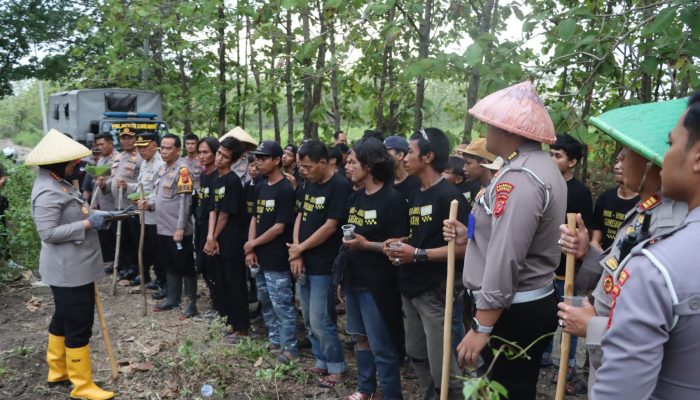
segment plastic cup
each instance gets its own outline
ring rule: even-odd
[[[583,307],[587,299],[585,296],[563,296],[563,302],[568,305],[575,307]]]
[[[251,278],[255,278],[258,273],[259,273],[260,269],[260,268],[259,264],[255,263],[255,264],[250,265],[250,272]]]
[[[341,226],[342,232],[343,230],[343,235],[345,240],[351,240],[355,237],[354,236],[355,225],[350,224],[346,224]]]
[[[404,245],[404,243],[400,242],[391,242],[393,243],[389,243],[388,247],[393,250],[400,250]],[[400,263],[399,259],[397,257],[396,259],[392,259],[391,261],[393,265],[399,265]]]

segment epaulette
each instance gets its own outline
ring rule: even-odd
[[[638,211],[643,212],[648,211],[656,207],[661,204],[662,197],[658,194],[654,194],[648,198],[641,203],[638,207]]]

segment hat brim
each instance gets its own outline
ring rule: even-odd
[[[642,104],[615,109],[604,113],[599,116],[590,118],[590,123],[617,141],[649,160],[660,166],[664,155],[669,147],[667,140],[668,135],[677,123],[679,118],[687,107],[687,97],[668,101]]]
[[[55,129],[51,129],[29,153],[25,159],[25,165],[34,166],[48,165],[68,162],[78,160],[92,155],[92,151],[83,145],[67,136]]]

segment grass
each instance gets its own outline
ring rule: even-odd
[[[32,148],[42,139],[43,135],[40,131],[23,131],[14,136],[12,139],[14,143],[20,146]]]

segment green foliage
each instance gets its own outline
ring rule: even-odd
[[[0,264],[0,279],[7,281],[15,278],[21,273],[22,269],[28,269],[35,270],[38,266],[40,247],[40,241],[31,214],[31,193],[36,173],[34,168],[21,165],[16,165],[7,160],[1,161],[7,175],[7,182],[0,193],[8,199],[9,207],[6,213],[7,227],[0,227],[3,236],[2,251],[10,261]]]

